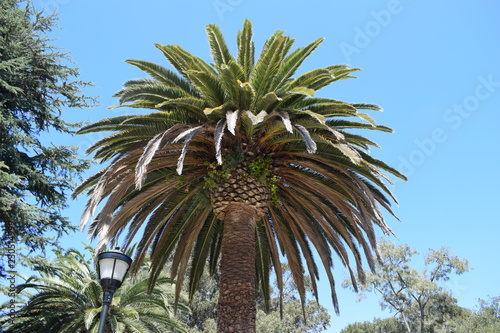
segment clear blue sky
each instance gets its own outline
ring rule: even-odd
[[[117,103],[110,95],[119,90],[125,80],[144,75],[123,61],[130,58],[166,63],[153,44],[179,44],[191,52],[205,59],[210,58],[203,26],[212,22],[220,25],[229,44],[234,45],[235,34],[246,17],[252,20],[257,48],[276,30],[285,30],[301,46],[319,37],[327,39],[304,65],[304,70],[339,63],[346,63],[363,69],[355,80],[344,80],[316,94],[353,102],[369,102],[381,105],[385,112],[372,114],[376,121],[396,129],[394,134],[365,133],[383,147],[371,152],[409,176],[409,182],[398,182],[393,190],[401,203],[395,210],[402,222],[387,217],[399,240],[422,252],[430,248],[450,247],[458,256],[469,260],[473,270],[451,280],[447,285],[458,299],[460,305],[473,308],[478,298],[500,295],[498,280],[500,274],[498,237],[500,232],[498,208],[500,181],[496,174],[499,170],[500,76],[500,21],[498,17],[500,6],[495,0],[472,1],[388,0],[333,1],[235,0],[177,1],[155,0],[132,1],[126,0],[33,0],[37,6],[49,9],[59,8],[61,29],[53,32],[57,44],[71,52],[84,80],[94,81],[95,86],[87,93],[100,96],[101,107],[82,111],[74,110],[65,114],[66,119],[73,121],[87,120],[92,121],[128,112],[122,109],[108,111],[106,107]],[[376,296],[356,304],[356,294],[339,288],[345,272],[339,266],[335,273],[338,278],[341,316],[337,318],[332,311],[332,326],[329,332],[337,332],[350,322],[370,320],[375,316],[391,316],[380,312]],[[83,199],[71,204],[70,215],[76,224],[83,209]],[[84,149],[99,137],[76,137],[74,144]],[[329,298],[324,297],[321,303],[332,310]],[[66,243],[74,245],[79,239],[70,239]]]

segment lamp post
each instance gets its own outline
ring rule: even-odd
[[[100,281],[103,291],[103,307],[101,312],[99,330],[98,328],[98,333],[104,333],[105,324],[106,324],[107,313],[113,297],[114,292],[120,287],[127,273],[132,262],[132,259],[120,251],[117,249],[113,251],[103,252],[98,255],[97,260],[98,272]]]

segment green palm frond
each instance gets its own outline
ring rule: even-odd
[[[276,90],[282,88],[291,77],[292,77],[303,62],[324,40],[323,38],[320,38],[306,46],[297,49],[292,52],[283,60],[283,64],[281,65],[277,74],[273,79],[273,83],[270,90]]]
[[[245,110],[250,106],[245,103],[249,98],[244,86],[242,86],[242,80],[244,80],[244,74],[243,70],[240,65],[233,60],[230,60],[227,64],[223,64],[219,69],[219,79],[226,95],[225,99],[237,102],[238,108]]]
[[[191,96],[191,95],[178,86],[173,86],[167,85],[163,82],[156,79],[149,79],[135,79],[125,82],[123,89],[115,94],[114,97],[119,97],[120,104],[135,100],[154,101],[155,97],[163,99],[171,99]],[[160,103],[163,100],[159,100]]]
[[[168,45],[154,44],[160,50],[179,73],[186,77],[185,72],[191,70],[205,72],[208,74],[217,75],[214,69],[200,58],[193,55],[181,47],[177,45]]]
[[[210,46],[212,57],[214,59],[215,63],[218,68],[222,68],[223,66],[229,64],[232,60],[234,63],[234,59],[230,52],[222,34],[222,32],[218,26],[213,24],[211,24],[206,27],[206,30]]]
[[[237,45],[238,49],[237,56],[237,61],[243,69],[244,75],[244,82],[250,81],[250,76],[253,69],[255,60],[254,57],[255,50],[254,43],[252,39],[252,26],[250,20],[245,20],[243,25],[243,29],[237,33]]]
[[[124,115],[126,116],[122,116],[111,118],[106,118],[89,125],[80,128],[77,133],[80,134],[85,134],[94,132],[109,131],[116,131],[121,129],[121,124],[126,120],[130,118],[131,116]]]
[[[251,83],[255,90],[257,99],[274,90],[271,84],[288,52],[293,44],[293,41],[289,37],[283,36],[284,31],[278,31],[270,37],[266,42],[252,72],[252,75],[249,82]]]
[[[154,79],[162,83],[167,86],[183,90],[186,94],[195,97],[199,97],[196,92],[192,87],[190,83],[174,72],[164,67],[157,64],[141,60],[127,60],[126,62],[133,65],[137,67],[148,74]],[[125,83],[125,87],[129,83],[134,82],[134,80],[130,80]]]
[[[206,101],[207,101],[209,106],[214,107],[224,104],[224,92],[221,86],[221,84],[217,76],[211,73],[204,71],[189,69],[184,72],[190,81],[197,89],[203,96]]]

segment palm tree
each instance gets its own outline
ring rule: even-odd
[[[0,323],[3,328],[2,332],[30,333],[35,332],[60,333],[64,332],[81,333],[96,333],[98,329],[103,293],[91,261],[84,258],[83,254],[75,250],[70,250],[64,253],[56,252],[55,260],[49,260],[39,257],[32,258],[30,265],[40,273],[41,277],[28,278],[25,282],[18,286],[23,304],[15,313],[7,313],[0,317]],[[110,307],[106,332],[126,333],[173,332],[185,332],[185,326],[173,317],[174,308],[173,303],[173,288],[169,278],[164,275],[159,277],[152,291],[148,294],[148,270],[141,270],[135,277],[126,279],[121,287],[115,294],[112,306]],[[183,311],[187,311],[187,307],[181,306]]]
[[[132,60],[126,61],[149,74],[149,78],[128,80],[118,94],[120,106],[156,110],[148,114],[120,116],[102,120],[82,128],[78,133],[113,132],[88,148],[103,162],[110,161],[109,165],[88,179],[76,190],[75,195],[87,190],[91,196],[81,222],[86,223],[101,201],[106,200],[90,226],[90,233],[100,239],[99,246],[119,242],[119,236],[125,232],[123,243],[125,247],[140,237],[135,263],[140,263],[151,249],[152,281],[159,275],[165,262],[172,258],[172,278],[178,278],[178,291],[188,270],[190,290],[194,291],[207,261],[211,270],[220,270],[220,294],[218,306],[218,331],[254,332],[256,285],[269,299],[269,277],[271,269],[275,270],[280,290],[283,286],[280,253],[286,256],[301,298],[305,297],[304,272],[306,266],[316,292],[319,273],[312,247],[316,249],[331,284],[333,302],[338,312],[332,270],[334,253],[354,278],[353,262],[362,281],[364,256],[371,268],[376,247],[375,226],[387,233],[391,232],[384,221],[380,206],[390,212],[390,201],[395,199],[386,185],[390,181],[386,173],[405,179],[399,172],[368,154],[368,148],[377,144],[357,133],[349,133],[349,129],[366,129],[389,132],[389,128],[375,123],[372,118],[359,110],[381,110],[377,105],[348,103],[328,98],[312,97],[316,91],[336,81],[349,78],[356,69],[339,64],[313,70],[294,77],[297,69],[323,40],[319,39],[304,47],[291,50],[294,40],[277,30],[265,43],[259,57],[255,62],[251,22],[247,20],[237,36],[237,58],[232,56],[219,28],[213,24],[206,27],[213,63],[209,64],[176,45],[156,45],[176,71],[146,61]]]

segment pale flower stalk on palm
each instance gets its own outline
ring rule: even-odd
[[[178,293],[187,272],[192,293],[208,261],[210,271],[220,270],[220,295],[218,309],[218,331],[254,332],[255,328],[255,303],[256,287],[269,299],[269,277],[273,268],[282,288],[280,254],[287,258],[301,300],[305,298],[304,273],[307,267],[317,298],[318,260],[324,265],[331,287],[333,303],[338,312],[338,302],[335,294],[332,256],[336,254],[352,276],[357,273],[363,281],[363,258],[373,268],[373,254],[376,250],[375,226],[390,234],[379,207],[391,212],[390,199],[395,200],[385,182],[391,182],[385,172],[404,179],[399,172],[368,154],[368,147],[377,145],[362,135],[350,133],[349,129],[364,129],[391,132],[388,127],[378,125],[361,109],[380,111],[377,105],[348,103],[328,98],[313,97],[316,91],[336,81],[352,77],[351,73],[357,70],[343,65],[328,66],[294,76],[301,63],[321,44],[322,38],[292,51],[294,40],[278,31],[265,42],[259,58],[255,61],[251,22],[247,20],[237,36],[237,58],[231,55],[219,28],[213,24],[206,27],[214,64],[209,64],[176,45],[156,45],[176,71],[146,61],[136,60],[126,61],[149,74],[150,78],[129,80],[118,94],[121,107],[153,109],[153,113],[134,116],[127,115],[102,120],[81,129],[80,133],[104,131],[113,133],[88,148],[101,161],[111,161],[109,165],[83,183],[77,190],[77,194],[88,189],[91,196],[82,219],[84,225],[101,201],[105,201],[90,226],[90,232],[100,240],[99,247],[116,241],[124,233],[124,247],[139,238],[139,244],[134,262],[138,264],[150,253],[152,262],[152,284],[167,260],[172,259],[172,277],[177,279]]]

